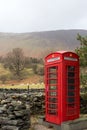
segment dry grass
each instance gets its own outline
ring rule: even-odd
[[[13,85],[14,86],[10,85],[1,85],[0,88],[7,89],[28,89],[28,85],[29,85],[29,89],[43,89],[44,87],[44,83],[39,83],[35,84],[33,83],[31,84],[25,84]]]

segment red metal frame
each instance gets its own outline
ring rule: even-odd
[[[62,51],[64,52],[57,52],[49,54],[45,59],[45,95],[46,113],[45,117],[46,121],[51,122],[56,124],[60,124],[65,121],[69,120],[73,120],[77,118],[79,118],[80,109],[80,105],[79,82],[79,59],[78,55],[72,52],[66,52]]]

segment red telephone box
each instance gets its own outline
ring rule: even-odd
[[[75,120],[73,119],[79,118],[80,110],[80,97],[79,90],[80,92],[79,85],[79,59],[78,55],[72,52],[68,52],[60,51],[62,52],[58,51],[60,52],[55,52],[48,55],[45,59],[45,84],[46,88],[45,90],[46,98],[45,96],[46,113],[45,117],[46,121],[57,124],[61,124],[62,122],[70,120]]]

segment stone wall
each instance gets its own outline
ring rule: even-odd
[[[32,91],[28,93],[27,90],[23,91],[24,90],[20,90],[20,93],[19,90],[5,90],[1,92],[0,93],[0,130],[28,130],[30,126],[30,115],[38,114],[39,115],[44,115],[45,113],[45,97],[44,92],[37,91],[39,92]],[[81,109],[81,113],[87,114],[87,100],[84,99],[86,98],[82,98],[80,99],[81,103],[80,105]]]
[[[17,95],[13,94],[15,95],[0,94],[0,130],[29,130],[30,124],[30,111],[28,106],[26,106],[26,104],[24,100],[23,101],[23,96],[22,99],[20,95]]]
[[[45,106],[44,108],[45,101],[45,97],[43,93],[39,92],[28,93],[22,90],[21,93],[16,90],[15,92],[15,89],[13,94],[13,90],[5,90],[1,92],[0,93],[0,130],[29,130],[30,124],[30,115],[39,114],[44,114]]]

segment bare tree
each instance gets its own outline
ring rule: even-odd
[[[24,69],[25,65],[25,57],[23,53],[23,50],[19,48],[16,48],[11,51],[13,52],[9,52],[7,55],[6,59],[6,63],[10,70],[19,77],[20,77],[21,71]]]

